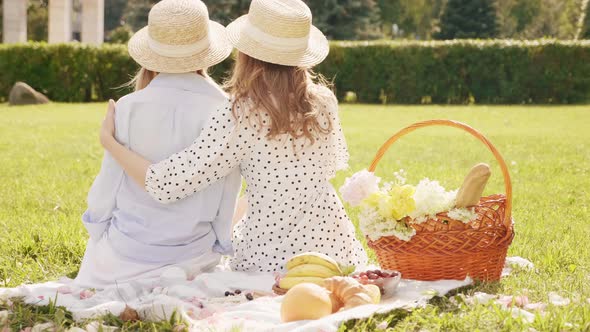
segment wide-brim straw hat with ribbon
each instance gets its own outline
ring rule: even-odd
[[[128,51],[133,59],[145,68],[156,72],[173,73],[182,73],[195,71],[209,67],[219,63],[229,56],[233,48],[227,37],[226,29],[219,23],[210,21],[206,5],[201,0],[162,0],[149,11],[148,26],[143,28],[133,35],[128,44]]]
[[[229,40],[242,53],[262,61],[288,66],[311,67],[323,61],[329,53],[329,45],[328,41],[322,32],[312,24],[312,15],[308,6],[300,0],[252,0],[248,14],[237,19],[227,26]]]

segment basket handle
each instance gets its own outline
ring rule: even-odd
[[[369,172],[374,172],[379,162],[392,144],[402,137],[420,128],[432,126],[447,126],[461,129],[467,132],[485,144],[487,148],[491,151],[499,164],[503,175],[506,195],[506,200],[504,224],[509,230],[511,225],[512,201],[512,186],[510,177],[507,166],[502,156],[496,148],[483,134],[471,127],[463,123],[450,120],[440,119],[438,120],[431,120],[415,123],[401,130],[392,136],[381,146],[376,155],[369,168]]]

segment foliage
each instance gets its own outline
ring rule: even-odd
[[[563,39],[573,39],[575,36],[577,24],[580,15],[579,6],[576,4],[577,0],[544,0],[536,18],[524,31],[523,37],[530,38],[535,36],[546,37],[548,36]]]
[[[494,0],[449,0],[444,10],[440,19],[440,31],[434,35],[435,39],[449,40],[450,39],[461,39],[478,38],[483,39],[496,37],[498,32],[496,10],[494,6]]]
[[[0,77],[0,101],[6,100],[13,84],[18,81],[23,81],[45,94],[52,100],[57,101],[76,102],[98,100],[117,99],[129,92],[127,88],[122,88],[131,78],[138,68],[137,64],[130,58],[124,45],[114,45],[106,44],[99,47],[76,43],[60,44],[28,43],[14,45],[0,44],[0,72],[4,73]],[[225,74],[230,64],[229,60],[213,69],[213,77],[218,79]]]
[[[226,26],[232,21],[242,15],[246,14],[249,8],[250,0],[204,0],[207,6],[209,13],[211,19],[216,21]]]
[[[390,22],[396,24],[404,33],[399,34],[403,37],[415,39],[431,39],[432,32],[436,31],[439,18],[444,4],[447,0],[397,0],[398,4],[395,9],[395,20]],[[393,6],[388,0],[382,0],[383,4],[380,8],[387,10],[387,6]],[[384,23],[389,23],[385,17],[383,17]],[[393,13],[393,7],[388,10]]]
[[[329,78],[333,78],[338,97],[341,101],[347,91],[354,91],[360,102],[378,103],[386,99],[388,103],[414,104],[426,103],[445,104],[480,103],[484,104],[559,103],[582,103],[590,101],[590,42],[570,42],[549,40],[527,41],[501,40],[480,41],[476,40],[458,40],[442,42],[333,42],[328,59],[318,66],[317,70]],[[576,59],[576,61],[567,61],[563,59]]]
[[[511,312],[493,309],[485,305],[458,307],[447,300],[410,313],[394,312],[346,323],[340,331],[373,331],[385,321],[389,331],[533,331],[587,331],[590,326],[590,284],[588,280],[590,265],[589,227],[590,177],[588,148],[590,114],[586,107],[556,106],[411,106],[341,105],[340,115],[351,157],[349,170],[338,173],[332,184],[338,189],[354,171],[367,167],[382,143],[399,129],[421,120],[444,117],[467,123],[486,134],[503,155],[509,166],[513,180],[514,210],[516,234],[508,255],[525,257],[535,264],[535,271],[516,271],[498,283],[477,285],[462,291],[470,294],[476,291],[515,295],[526,294],[532,302],[547,301],[547,293],[553,291],[572,299],[572,304],[563,307],[549,306],[546,315],[538,315],[532,324],[526,324]],[[0,224],[3,232],[0,238],[0,287],[15,287],[21,284],[54,280],[63,275],[76,276],[88,237],[80,218],[85,209],[87,192],[100,167],[103,150],[99,143],[97,135],[107,104],[55,104],[15,107],[0,105],[0,177]],[[500,171],[491,155],[482,144],[466,134],[449,128],[432,128],[410,134],[391,147],[379,164],[377,172],[386,182],[393,179],[389,170],[404,168],[413,183],[426,176],[439,179],[446,188],[457,188],[474,162],[486,162],[494,168],[485,194],[503,192]],[[71,316],[58,314],[59,308],[23,307],[18,301],[14,308],[0,307],[13,310],[10,324],[16,332],[36,322]],[[144,327],[125,324],[122,331],[169,331],[168,322],[146,323]],[[354,223],[358,220],[357,209],[346,208]],[[105,317],[105,324],[120,326],[112,317]]]
[[[313,15],[314,24],[330,39],[340,40],[373,39],[381,38],[380,27],[379,7],[375,0],[304,0],[310,8]]]
[[[541,2],[537,0],[498,0],[497,4],[498,10],[498,19],[500,36],[507,37],[513,36],[514,37],[523,35],[526,33],[535,33],[532,31],[527,31],[527,27],[530,30],[531,25],[539,15],[541,8]]]
[[[499,40],[484,41],[463,40],[442,42],[332,42],[329,57],[316,70],[334,81],[336,92],[341,101],[349,91],[355,92],[359,102],[416,104],[425,103],[447,104],[480,103],[490,104],[553,103],[582,103],[590,101],[590,41],[569,42],[549,40],[527,41]],[[47,95],[54,101],[86,101],[118,98],[129,91],[117,88],[129,81],[139,66],[128,56],[125,45],[105,45],[98,47],[74,43],[50,45],[39,42],[20,45],[0,45],[0,99],[6,99],[11,86],[17,81],[24,81]],[[221,81],[233,63],[231,58],[209,70],[215,80]]]
[[[36,0],[34,1],[29,1],[29,4],[27,12],[27,39],[34,41],[48,41],[48,0]]]
[[[581,13],[578,24],[579,24],[577,36],[577,39],[590,39],[590,0],[582,0],[580,8]]]
[[[130,26],[126,25],[122,25],[114,29],[109,33],[108,37],[108,41],[111,43],[126,44],[129,40],[133,34],[133,31]]]
[[[428,40],[441,29],[441,15],[447,1],[458,2],[459,0],[305,0],[311,8],[314,18],[314,23],[332,39],[343,40],[373,39],[378,38],[403,38]],[[460,0],[470,3],[480,2],[489,9],[488,3],[495,3],[495,10],[497,18],[497,37],[503,38],[526,39],[548,38],[571,39],[577,36],[583,0]],[[105,0],[105,35],[109,36],[112,30],[122,25],[128,24],[135,31],[146,25],[149,9],[159,0]],[[247,12],[251,0],[203,0],[208,5],[210,18],[225,25]],[[28,21],[29,39],[39,41],[47,39],[47,0],[29,0],[29,16]],[[469,6],[462,5],[451,7],[459,11],[464,11]],[[393,23],[397,26],[397,33],[392,35]],[[2,8],[0,4],[0,25],[2,21]],[[79,8],[78,0],[75,0],[75,8]],[[461,14],[462,19],[470,16]],[[585,38],[590,38],[588,31]],[[0,28],[0,39],[3,34]]]
[[[314,23],[328,36],[332,39],[373,39],[381,37],[379,7],[375,0],[304,0],[312,10]],[[245,0],[205,0],[211,18],[225,25],[247,12],[251,1]],[[129,0],[125,11],[124,18],[127,24],[131,25],[135,31],[146,25],[149,8],[158,0]]]
[[[125,24],[122,21],[123,16],[123,12],[127,4],[127,0],[105,0],[104,3],[105,14],[104,15],[104,25],[107,36],[113,30],[120,26]]]
[[[123,19],[125,23],[132,27],[135,32],[147,25],[149,12],[152,6],[160,0],[127,0],[127,4],[123,13]]]
[[[27,28],[28,40],[41,41],[46,41],[48,37],[48,0],[29,0],[27,11]],[[0,0],[0,42],[3,42],[3,1],[11,1],[9,0]]]

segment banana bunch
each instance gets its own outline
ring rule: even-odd
[[[286,264],[287,273],[279,282],[279,287],[283,289],[289,289],[298,284],[305,283],[313,283],[324,287],[324,279],[336,276],[342,276],[343,272],[338,263],[327,255],[315,252],[307,252],[292,257]]]

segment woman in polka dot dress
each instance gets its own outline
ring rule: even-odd
[[[221,103],[196,141],[191,146],[163,161],[153,164],[122,146],[113,137],[113,110],[109,110],[101,131],[101,142],[132,178],[144,186],[153,198],[163,203],[174,202],[202,190],[238,167],[247,185],[246,193],[248,202],[247,216],[238,222],[233,231],[233,242],[234,255],[231,261],[232,269],[242,271],[282,271],[286,261],[295,254],[307,251],[317,251],[328,255],[345,265],[365,265],[367,260],[366,252],[355,236],[355,229],[329,181],[337,170],[347,167],[348,154],[338,115],[337,101],[332,92],[322,84],[313,82],[314,77],[309,68],[323,60],[328,54],[328,43],[322,33],[311,25],[311,12],[301,0],[283,1],[253,0],[248,14],[228,26],[228,33],[234,45],[239,51],[232,77],[227,84],[232,99]],[[281,37],[277,33],[296,30],[307,33],[297,40],[307,40],[302,50],[286,52],[284,46],[274,49]],[[271,32],[276,33],[268,44],[263,37]],[[295,38],[286,37],[281,40],[285,42]],[[255,32],[255,37],[247,34]],[[257,22],[261,25],[252,27]]]

